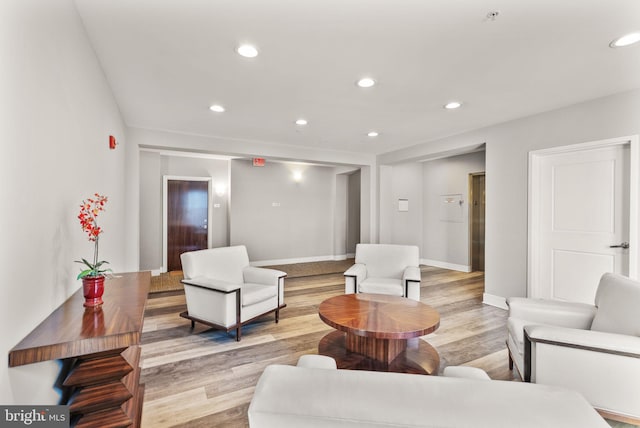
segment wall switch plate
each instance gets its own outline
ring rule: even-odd
[[[221,205],[219,203],[215,203],[214,206],[214,208],[220,208]]]
[[[278,202],[272,202],[272,207],[279,207],[282,205]]]

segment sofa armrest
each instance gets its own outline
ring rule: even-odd
[[[202,288],[206,288],[221,292],[228,293],[235,291],[241,288],[241,284],[234,283],[210,278],[206,277],[194,277],[196,278],[184,279],[181,281],[183,284],[190,285]]]
[[[358,292],[358,284],[365,280],[367,276],[367,272],[366,265],[362,264],[353,264],[348,270],[344,272],[345,282],[345,294],[350,294]]]
[[[421,273],[419,267],[415,266],[408,266],[403,273],[402,280],[402,284],[404,288],[403,292],[405,297],[418,301],[420,301],[421,295],[420,289],[421,277]]]
[[[640,358],[640,337],[597,331],[538,325],[529,325],[524,327],[526,339],[532,342],[548,344],[552,345],[569,347],[589,351],[606,353],[631,357]]]
[[[243,269],[243,276],[245,283],[252,283],[257,284],[272,285],[276,286],[279,285],[279,279],[288,276],[285,272],[279,270],[249,266]]]
[[[403,275],[403,281],[416,281],[420,282],[421,280],[421,275],[420,268],[416,266],[409,266],[404,270]]]
[[[562,327],[581,329],[589,329],[596,312],[596,306],[582,303],[515,297],[511,297],[506,300],[509,307],[509,317],[522,319],[532,324],[537,324],[556,325]]]

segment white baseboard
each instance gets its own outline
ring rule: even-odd
[[[508,307],[506,303],[506,299],[504,297],[492,295],[493,294],[483,293],[483,303],[492,306],[500,308],[508,311]]]
[[[463,272],[471,272],[471,266],[466,265],[462,265],[445,262],[435,260],[425,259],[420,259],[420,263],[425,265],[437,267],[452,270]]]
[[[347,255],[336,255],[338,256],[330,255],[325,256],[318,256],[298,258],[282,259],[267,260],[253,261],[250,264],[258,267],[262,266],[279,265],[299,263],[315,262],[326,261],[334,261],[343,260],[347,259]]]
[[[163,269],[161,268],[157,268],[159,269],[152,269],[151,271],[151,275],[154,276],[159,276],[162,272],[163,274]]]

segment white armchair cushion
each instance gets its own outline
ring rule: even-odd
[[[610,273],[602,275],[597,291],[595,301],[598,308],[596,315],[591,326],[591,330],[601,331],[636,336],[640,336],[640,284],[637,282],[623,276]]]
[[[367,269],[365,265],[357,263],[353,265],[348,269],[344,273],[345,276],[353,276],[357,277],[357,281],[360,282],[364,280],[367,276]]]
[[[536,325],[529,325],[524,328],[531,340],[537,342],[544,342],[560,346],[579,348],[595,352],[604,352],[640,358],[640,337],[605,332],[548,326]]]
[[[453,377],[466,379],[483,380],[491,380],[488,374],[482,369],[468,366],[447,366],[443,371],[443,375],[446,377]]]
[[[310,354],[306,354],[299,357],[296,367],[300,367],[313,368],[334,370],[337,369],[337,365],[336,361],[332,357],[320,355]]]
[[[519,373],[524,377],[524,327],[528,325],[536,325],[559,326],[581,329],[589,329],[596,311],[596,306],[581,303],[514,297],[506,299],[509,307],[509,317],[507,322],[508,336],[508,345]]]
[[[181,258],[184,277],[188,279],[196,277],[209,277],[225,281],[239,284],[244,282],[243,273],[243,269],[249,266],[249,261],[246,246],[237,246],[202,250],[183,253]]]
[[[404,292],[404,288],[402,280],[390,278],[375,278],[369,277],[360,283],[359,287],[359,291],[363,293],[371,293],[384,294],[398,296],[403,296]]]
[[[555,325],[572,328],[587,329],[590,327],[596,312],[596,306],[582,303],[515,297],[511,297],[506,300],[509,307],[509,317],[526,320],[528,324],[540,324]]]
[[[356,251],[355,263],[367,265],[367,277],[373,277],[402,278],[404,271],[407,266],[419,266],[419,251],[417,246],[382,244],[357,244]]]
[[[270,285],[277,285],[279,278],[285,277],[286,273],[282,271],[278,270],[258,267],[248,266],[243,269],[243,275],[244,281],[242,282]]]
[[[186,279],[182,281],[185,284],[194,285],[204,287],[215,290],[226,292],[230,292],[239,288],[240,288],[241,284],[205,277],[197,277]]]
[[[246,283],[242,285],[241,290],[242,306],[249,306],[269,299],[277,296],[278,292],[277,286],[273,285],[266,285],[260,284]]]
[[[403,273],[402,278],[403,281],[416,281],[420,282],[421,280],[421,272],[419,267],[417,266],[407,266]]]

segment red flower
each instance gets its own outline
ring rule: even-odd
[[[78,278],[83,278],[87,276],[95,276],[102,275],[106,272],[110,272],[112,270],[102,268],[103,264],[109,264],[105,261],[98,261],[98,244],[99,236],[103,231],[97,224],[97,218],[100,212],[104,211],[108,198],[97,193],[94,193],[95,198],[88,198],[81,203],[80,207],[80,211],[77,217],[80,221],[81,229],[86,232],[90,241],[95,242],[94,251],[94,259],[92,263],[84,259],[77,262],[85,265],[88,269],[83,270],[78,276]]]
[[[80,212],[78,216],[83,231],[87,233],[90,241],[96,241],[103,230],[97,226],[97,218],[100,212],[104,211],[106,202],[107,202],[108,198],[97,193],[95,195],[95,199],[89,198],[80,205]]]

